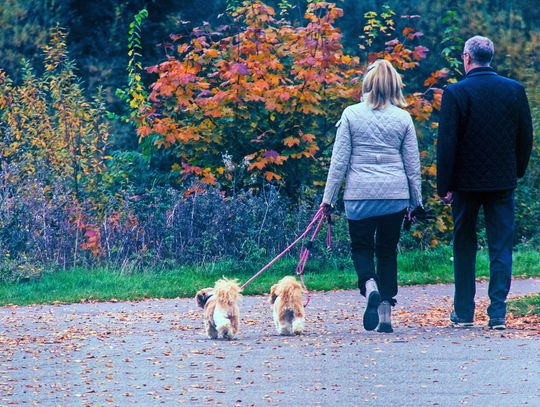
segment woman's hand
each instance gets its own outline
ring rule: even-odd
[[[320,208],[323,208],[323,212],[325,215],[329,215],[330,214],[332,210],[332,206],[330,204],[326,203],[321,203]]]

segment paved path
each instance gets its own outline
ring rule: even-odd
[[[242,307],[243,321],[241,338],[232,342],[208,340],[203,336],[201,314],[191,299],[0,308],[0,405],[78,406],[83,405],[169,405],[210,406],[218,405],[345,406],[497,406],[540,405],[540,337],[520,337],[519,333],[509,329],[503,334],[484,330],[480,327],[465,330],[446,327],[421,327],[406,318],[411,315],[428,310],[433,306],[448,306],[452,286],[402,287],[398,300],[400,322],[393,335],[366,332],[360,327],[363,303],[356,291],[313,293],[308,312],[307,334],[299,337],[281,337],[274,335],[269,304],[264,296],[245,297]],[[540,291],[540,279],[515,281],[512,288],[513,295]],[[485,284],[479,284],[478,297],[485,297]]]

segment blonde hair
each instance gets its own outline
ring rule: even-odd
[[[384,107],[389,103],[403,108],[407,104],[402,93],[402,81],[400,76],[390,62],[384,59],[379,59],[370,65],[366,74],[365,74],[362,86],[362,91],[365,96],[365,101],[374,109],[380,109]]]

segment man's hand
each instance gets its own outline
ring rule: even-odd
[[[452,203],[453,197],[453,193],[449,191],[443,199],[445,203],[450,204]]]

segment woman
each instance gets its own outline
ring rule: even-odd
[[[362,102],[346,108],[336,126],[337,130],[327,181],[321,206],[328,211],[335,200],[343,179],[346,175],[346,185],[344,194],[345,212],[348,220],[353,262],[358,276],[358,285],[362,295],[367,298],[363,321],[364,328],[369,331],[378,328],[377,332],[392,332],[391,319],[391,307],[396,304],[397,284],[397,247],[400,237],[401,225],[405,214],[422,205],[419,154],[415,130],[410,114],[401,108],[406,105],[402,92],[401,77],[387,60],[377,60],[368,69],[362,85],[363,97]],[[378,260],[375,269],[374,255]]]

